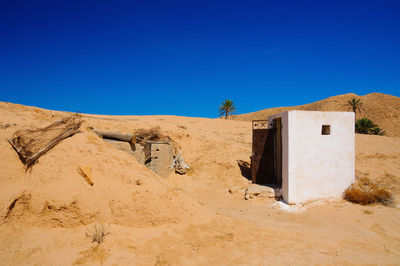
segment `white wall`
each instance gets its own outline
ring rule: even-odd
[[[270,120],[277,117],[282,117],[282,192],[284,200],[288,203],[300,203],[323,198],[332,197],[341,197],[345,189],[354,181],[355,153],[354,113],[349,112],[289,111],[277,115],[271,116]],[[321,135],[322,125],[330,125],[330,135]]]

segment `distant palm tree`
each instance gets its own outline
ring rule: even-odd
[[[232,114],[236,113],[236,108],[233,102],[232,101],[227,99],[220,105],[219,110],[219,115],[220,117],[225,116],[225,119],[228,119],[228,117],[234,115]]]
[[[367,134],[371,134],[372,131],[377,127],[370,119],[366,118],[360,118],[362,119],[358,119],[355,124],[355,129],[356,133]]]
[[[357,110],[361,113],[362,110],[364,110],[362,106],[363,104],[360,99],[353,98],[353,99],[347,102],[346,105],[350,108],[348,109],[352,109],[352,110],[356,115]]]

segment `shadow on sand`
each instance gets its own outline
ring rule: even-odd
[[[238,165],[241,171],[242,176],[249,180],[251,180],[251,172],[250,163],[247,162],[242,160],[237,160]]]

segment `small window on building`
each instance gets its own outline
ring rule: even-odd
[[[322,129],[321,134],[324,135],[330,135],[331,133],[331,129],[330,125],[322,125]]]

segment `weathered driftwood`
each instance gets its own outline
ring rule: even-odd
[[[131,142],[133,138],[133,135],[127,134],[122,134],[118,132],[113,132],[101,131],[94,129],[93,132],[97,134],[99,136],[103,138],[117,140],[127,142]]]

